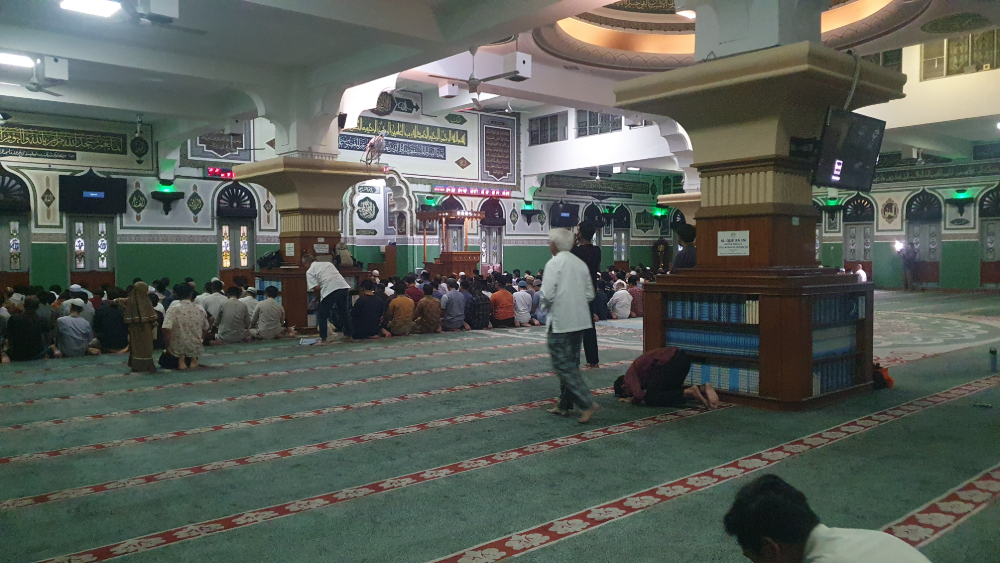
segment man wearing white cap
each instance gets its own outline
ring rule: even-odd
[[[92,303],[90,303],[83,288],[78,284],[73,284],[68,288],[71,298],[77,298],[84,302],[84,306],[80,317],[86,319],[92,326],[94,319],[95,309]],[[61,306],[60,311],[60,316],[68,316],[70,313],[70,306],[67,299]]]
[[[380,283],[381,283],[380,277],[380,274],[378,270],[372,270],[371,274],[373,281],[376,285]]]
[[[239,301],[245,304],[248,310],[251,319],[258,304],[257,292],[256,288],[248,287],[245,291],[246,295],[240,298]]]
[[[70,315],[57,318],[56,356],[71,357],[78,357],[90,354],[97,355],[101,353],[98,349],[89,349],[89,343],[94,339],[94,334],[90,324],[80,316],[84,309],[85,303],[81,298],[74,298],[66,301],[70,309]]]

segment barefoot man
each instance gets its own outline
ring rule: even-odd
[[[614,384],[615,394],[620,401],[659,407],[678,407],[689,401],[696,401],[710,410],[718,406],[720,398],[710,384],[686,386],[684,383],[690,370],[691,361],[685,352],[674,347],[664,347],[647,352],[635,360],[625,374],[617,379]]]
[[[594,297],[594,289],[589,277],[589,270],[586,264],[570,252],[573,246],[574,236],[570,230],[555,227],[549,232],[550,250],[553,256],[543,268],[546,272],[541,289],[540,306],[548,311],[548,344],[554,369],[560,381],[561,390],[559,405],[548,412],[565,416],[575,404],[584,409],[578,421],[586,424],[598,408],[582,378],[579,366],[583,333],[591,327],[589,303]]]

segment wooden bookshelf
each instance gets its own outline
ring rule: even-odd
[[[873,283],[858,284],[854,276],[841,275],[832,269],[800,268],[728,271],[694,268],[672,275],[657,276],[656,282],[644,284],[644,350],[673,345],[686,350],[693,360],[691,383],[703,383],[706,376],[728,401],[777,410],[798,410],[817,407],[870,389],[872,379]],[[702,303],[733,303],[742,300],[756,301],[756,317],[752,323],[707,319]],[[696,318],[676,318],[677,301],[692,300],[685,313]],[[708,307],[708,316],[717,316],[721,313]]]

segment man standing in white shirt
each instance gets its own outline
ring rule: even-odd
[[[742,488],[724,519],[726,533],[736,537],[746,557],[756,563],[931,563],[919,551],[897,538],[883,532],[859,529],[829,528],[820,523],[818,516],[809,507],[805,495],[775,475],[767,473]]]
[[[549,232],[551,258],[543,269],[549,273],[544,277],[541,289],[540,306],[548,311],[548,345],[554,369],[560,380],[561,389],[559,405],[548,412],[566,416],[575,404],[584,409],[578,421],[586,424],[597,410],[598,406],[582,378],[579,365],[583,334],[591,326],[589,302],[594,299],[594,289],[590,279],[588,266],[570,252],[573,247],[574,235],[569,229],[555,228]]]
[[[328,329],[327,324],[333,312],[332,320],[337,328],[343,332],[343,342],[353,342],[353,330],[350,312],[350,286],[332,263],[316,261],[315,257],[307,254],[302,257],[302,261],[308,268],[306,275],[307,287],[312,291],[318,291],[320,295],[320,302],[317,312],[317,322],[321,343],[325,343],[328,335]]]
[[[866,283],[868,280],[867,274],[863,269],[860,263],[854,267],[854,272],[857,276],[859,283]]]

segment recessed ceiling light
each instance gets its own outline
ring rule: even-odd
[[[116,13],[121,7],[120,3],[112,0],[62,0],[59,6],[63,9],[106,18],[110,17]]]
[[[696,12],[693,10],[682,10],[675,13],[682,17],[692,20],[696,18]]]
[[[1000,129],[1000,122],[997,123],[997,128]]]
[[[632,172],[637,172],[641,170],[639,167],[627,167],[627,171]]]
[[[0,64],[28,68],[32,68],[36,65],[31,57],[6,53],[0,53]]]

